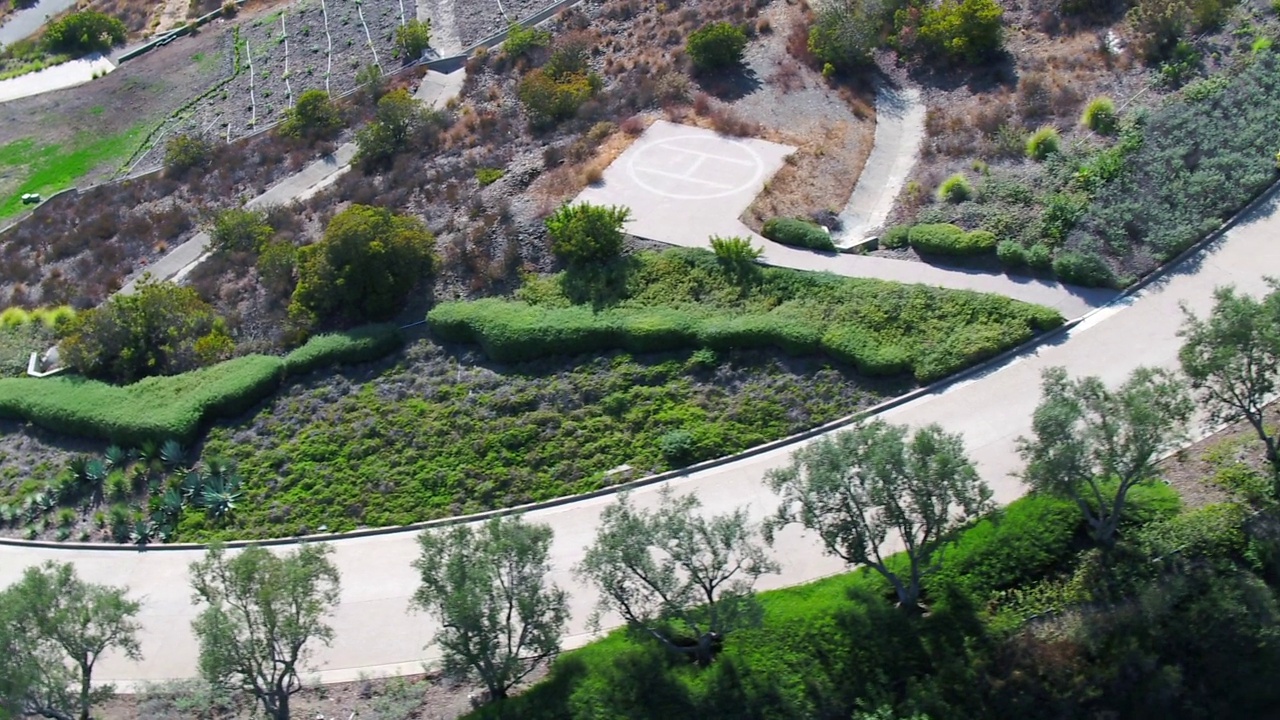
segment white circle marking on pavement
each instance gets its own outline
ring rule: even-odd
[[[708,141],[708,135],[683,135],[653,141],[635,153],[627,162],[627,172],[633,182],[651,193],[678,200],[700,200],[722,197],[745,191],[756,184],[764,172],[764,162],[750,146],[740,141],[720,138],[711,152],[692,146]],[[674,172],[666,168],[655,158],[641,160],[657,150],[678,154],[689,160],[690,165],[681,172]],[[722,148],[732,148],[737,151],[736,156],[722,155]],[[706,171],[706,165],[720,166],[718,170]],[[724,165],[732,172],[726,174]]]

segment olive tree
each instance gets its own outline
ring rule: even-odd
[[[1274,396],[1280,371],[1280,291],[1272,279],[1273,291],[1260,300],[1238,293],[1230,286],[1215,290],[1215,304],[1206,319],[1200,319],[1184,305],[1184,322],[1179,334],[1185,340],[1179,354],[1182,368],[1198,398],[1215,422],[1246,421],[1264,445],[1266,458],[1273,470],[1273,485],[1276,496],[1280,499],[1280,442],[1274,429],[1266,426],[1263,409]]]
[[[508,691],[541,665],[548,663],[559,653],[561,636],[569,615],[566,592],[547,580],[552,530],[548,525],[528,524],[518,517],[492,519],[480,526],[456,525],[449,528],[425,531],[419,538],[421,554],[414,563],[422,582],[413,599],[414,606],[434,616],[442,625],[433,642],[442,649],[445,671],[452,676],[480,679],[493,699],[506,698]]]
[[[36,716],[60,720],[89,720],[92,705],[112,696],[111,686],[91,687],[94,665],[106,650],[115,650],[134,660],[141,659],[135,618],[140,608],[139,603],[126,598],[127,589],[83,582],[71,564],[47,563],[42,566],[28,568],[19,581],[0,593],[0,651],[4,658],[0,665],[0,716]]]
[[[597,627],[605,613],[617,612],[630,626],[705,666],[711,662],[722,639],[733,630],[758,624],[762,614],[752,587],[759,576],[780,571],[758,539],[759,532],[742,508],[707,519],[695,513],[700,504],[695,495],[674,497],[668,488],[662,491],[659,508],[651,511],[636,508],[626,493],[603,511],[596,538],[575,570],[576,576],[596,586],[602,596],[590,622]]]
[[[1179,445],[1186,437],[1186,427],[1194,408],[1184,383],[1167,371],[1140,367],[1116,390],[1108,389],[1098,376],[1071,380],[1062,366],[1045,369],[1042,378],[1042,399],[1033,416],[1032,438],[1019,437],[1018,450],[1026,465],[1022,478],[1035,490],[1065,496],[1075,502],[1084,515],[1095,542],[1107,548],[1113,545],[1129,491],[1136,485],[1154,479],[1160,454]]]
[[[199,643],[199,666],[202,677],[218,687],[239,686],[256,698],[266,715],[274,720],[288,720],[290,698],[303,687],[298,672],[309,656],[309,646],[317,642],[330,645],[334,631],[324,621],[338,601],[340,585],[339,573],[327,556],[332,552],[328,545],[302,544],[298,549],[280,557],[259,546],[251,546],[230,558],[221,545],[210,546],[204,559],[189,566],[194,592],[193,603],[207,605],[191,624]]]
[[[919,608],[923,579],[941,566],[940,539],[956,527],[991,507],[991,493],[965,452],[962,438],[933,424],[909,434],[908,428],[874,420],[809,444],[794,453],[790,465],[770,471],[766,479],[782,500],[776,513],[765,525],[771,542],[778,529],[794,523],[818,534],[826,551],[852,565],[867,565],[886,579],[894,589],[900,608],[913,611]],[[888,563],[886,554],[900,542],[908,560],[905,573]]]

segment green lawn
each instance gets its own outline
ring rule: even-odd
[[[79,135],[70,145],[39,145],[32,139],[22,139],[0,146],[0,166],[17,170],[23,179],[10,195],[0,200],[0,219],[19,214],[25,207],[20,198],[25,193],[37,193],[46,196],[73,186],[77,180],[100,166],[126,158],[136,147],[146,133],[146,128],[141,124],[120,133],[105,137],[96,137],[87,133]]]

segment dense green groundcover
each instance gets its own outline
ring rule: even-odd
[[[821,353],[851,365],[866,375],[889,376],[911,372],[921,382],[944,377],[1029,340],[1036,332],[1056,328],[1064,320],[1054,310],[994,295],[783,269],[725,264],[705,250],[676,249],[627,257],[603,269],[575,270],[527,282],[514,301],[498,299],[441,304],[427,315],[432,329],[447,340],[479,343],[490,357],[504,361],[529,360],[547,356],[624,349],[635,352],[688,348],[771,347],[796,356]]]
[[[394,366],[369,367],[356,376],[338,374],[295,384],[248,420],[212,428],[201,454],[205,457],[224,456],[237,462],[246,495],[227,528],[207,527],[200,513],[191,513],[178,530],[182,541],[220,537],[270,537],[317,531],[322,525],[333,531],[401,524],[599,489],[605,472],[626,462],[641,474],[736,452],[837,418],[905,389],[905,383],[875,385],[817,359],[788,359],[761,352],[722,353],[682,352],[633,357],[618,353],[567,363],[560,359],[491,368],[424,340],[410,345]]]
[[[650,640],[621,631],[561,657],[548,677],[523,694],[472,714],[475,718],[655,720],[680,717],[733,720],[815,718],[964,720],[1115,717],[1246,718],[1270,716],[1280,704],[1280,691],[1273,679],[1280,666],[1280,628],[1273,563],[1246,559],[1245,513],[1236,505],[1221,505],[1179,514],[1177,496],[1163,484],[1139,488],[1119,546],[1109,556],[1089,546],[1081,515],[1070,501],[1031,495],[961,533],[944,554],[944,570],[926,580],[928,615],[914,617],[893,607],[891,589],[876,575],[860,571],[762,595],[764,626],[731,634],[713,665],[705,670],[671,655]]]
[[[403,340],[393,326],[371,326],[350,332],[318,336],[285,357],[249,355],[179,375],[147,378],[123,387],[75,376],[43,378],[20,377],[0,379],[0,417],[24,420],[61,434],[101,439],[127,446],[136,446],[147,440],[192,439],[205,419],[232,417],[245,411],[277,389],[286,377],[304,374],[322,366],[358,362],[380,357],[399,347]]]

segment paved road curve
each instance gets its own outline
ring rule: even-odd
[[[1001,502],[1009,502],[1023,491],[1010,474],[1018,467],[1012,443],[1029,428],[1029,416],[1037,400],[1039,373],[1049,365],[1066,365],[1073,374],[1098,374],[1114,385],[1137,365],[1172,366],[1176,361],[1180,301],[1201,313],[1209,307],[1214,286],[1232,282],[1251,294],[1264,291],[1263,275],[1280,273],[1280,219],[1268,205],[1190,261],[1133,297],[1099,310],[1064,337],[1014,359],[978,377],[959,382],[887,413],[891,421],[915,423],[935,422],[964,433],[968,447]],[[317,654],[319,678],[326,681],[350,680],[362,672],[408,672],[432,655],[422,650],[432,632],[427,619],[407,612],[407,601],[416,586],[410,563],[417,551],[413,533],[398,533],[336,541],[336,561],[343,575],[342,602],[335,615],[336,644]],[[83,576],[93,581],[127,584],[144,603],[142,643],[145,659],[136,664],[109,657],[96,672],[96,679],[121,683],[187,676],[195,671],[196,647],[188,627],[195,610],[190,604],[186,568],[199,554],[192,550],[153,550],[142,553],[130,550],[38,549],[0,545],[0,587],[15,581],[23,567],[49,559],[75,562]],[[764,471],[786,461],[789,451],[779,450],[671,481],[678,492],[698,492],[708,510],[721,511],[746,502],[757,515],[768,512],[774,501],[761,482]],[[605,499],[592,499],[531,513],[531,520],[549,523],[555,528],[554,563],[558,581],[572,589],[573,614],[570,645],[586,641],[585,620],[594,597],[576,586],[568,572],[591,537]],[[799,583],[838,571],[840,566],[819,554],[813,541],[796,532],[780,537],[778,554],[785,571],[765,584],[770,587]],[[653,503],[659,488],[652,486],[636,493],[639,504]]]

